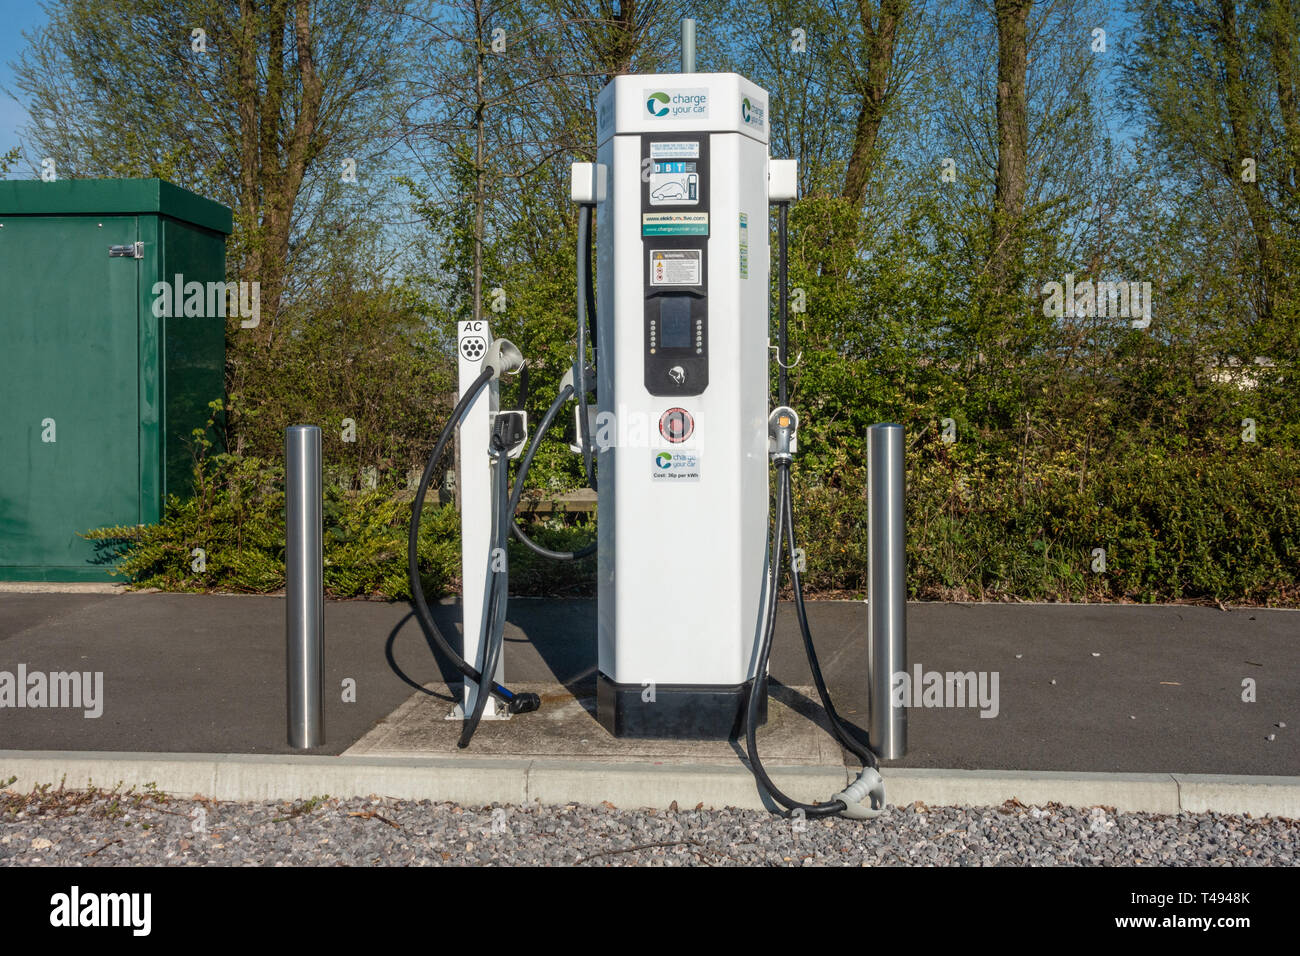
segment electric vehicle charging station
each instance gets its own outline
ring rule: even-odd
[[[496,474],[486,445],[494,417],[500,410],[499,381],[495,379],[487,386],[486,401],[475,402],[465,413],[457,438],[460,454],[456,477],[460,499],[462,535],[462,606],[465,623],[480,621],[486,610],[489,592],[483,570],[489,566],[494,538],[492,534],[492,483]],[[458,323],[458,393],[464,395],[479,373],[492,341],[487,320]],[[470,661],[481,658],[481,645],[485,629],[465,626],[462,631],[464,657]],[[473,712],[478,692],[477,686],[468,681],[464,685],[461,702],[447,715],[447,719],[462,719]],[[509,714],[489,694],[482,719],[508,719]],[[504,658],[498,662],[493,678],[499,681],[504,679]]]
[[[847,731],[830,701],[808,627],[797,565],[789,567],[799,622],[815,683],[836,739],[863,762],[854,784],[820,804],[802,804],[782,794],[765,772],[757,754],[757,726],[766,719],[766,683],[783,554],[796,552],[789,466],[797,450],[798,414],[786,405],[784,285],[777,357],[782,405],[770,410],[769,205],[797,198],[797,165],[769,158],[767,92],[735,73],[695,74],[693,20],[683,21],[683,65],[681,73],[617,76],[597,99],[597,162],[573,164],[571,198],[579,205],[576,360],[529,442],[524,412],[500,409],[499,377],[520,370],[525,359],[511,342],[492,338],[486,322],[459,324],[460,398],[427,463],[413,506],[408,558],[417,617],[425,631],[465,676],[460,747],[467,746],[480,720],[536,710],[539,698],[506,689],[502,645],[508,582],[506,543],[511,533],[536,552],[561,560],[598,553],[597,719],[614,736],[727,739],[745,733],[749,761],[761,788],[788,812],[868,818],[883,812],[884,790],[872,751]],[[569,400],[576,400],[577,450],[598,498],[598,541],[578,552],[554,553],[532,542],[513,519],[531,461],[551,424]],[[417,544],[421,509],[432,477],[455,432],[459,431],[463,590],[462,655],[438,628],[420,587]],[[889,674],[874,674],[873,701],[888,693]],[[591,222],[596,221],[596,281],[591,276]],[[509,460],[523,454],[514,483],[509,482]],[[773,509],[770,478],[774,467],[779,481]],[[891,756],[901,756],[901,736],[893,735]],[[783,282],[785,214],[780,217]]]
[[[768,470],[768,298],[769,292],[767,96],[738,74],[678,74],[614,77],[597,98],[597,168],[579,166],[574,170],[575,200],[595,204],[597,221],[598,407],[596,442],[599,466],[598,719],[614,735],[725,737],[741,727],[749,683],[754,679],[767,530]]]

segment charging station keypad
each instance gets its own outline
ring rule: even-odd
[[[644,315],[645,385],[652,396],[701,395],[708,384],[708,307],[709,163],[707,134],[643,134],[642,138],[643,182],[641,200],[645,306]]]

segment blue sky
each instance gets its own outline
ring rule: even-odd
[[[0,0],[0,88],[13,88],[13,72],[10,66],[27,45],[23,33],[29,33],[47,21],[47,16],[38,0]],[[0,93],[0,154],[20,144],[18,132],[28,118],[23,106],[4,93]],[[1119,0],[1112,0],[1108,6],[1108,12],[1103,22],[1108,34],[1107,39],[1110,50],[1107,65],[1107,80],[1113,84],[1115,77],[1114,63],[1115,44],[1120,40],[1129,24],[1123,5]],[[1132,130],[1116,130],[1121,143],[1132,139]],[[28,177],[32,172],[21,168],[10,173],[10,177]]]
[[[46,16],[37,0],[0,0],[0,61],[0,87],[12,87],[13,74],[9,64],[19,56],[26,44],[23,34],[46,22]],[[0,93],[0,154],[19,144],[18,130],[27,121],[27,115],[22,106],[5,94]]]

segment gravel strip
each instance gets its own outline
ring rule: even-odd
[[[1058,865],[1295,865],[1300,859],[1300,821],[1215,814],[1117,813],[1107,808],[1027,807],[1012,801],[998,808],[924,807],[889,808],[885,816],[865,823],[843,820],[788,820],[755,810],[620,810],[607,806],[474,806],[371,798],[340,800],[323,797],[298,803],[230,803],[169,797],[155,792],[38,791],[26,794],[0,791],[0,864],[15,865],[551,865]]]

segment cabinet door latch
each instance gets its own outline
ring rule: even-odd
[[[136,242],[131,244],[115,245],[110,246],[109,257],[119,257],[141,259],[144,257],[144,242]]]

